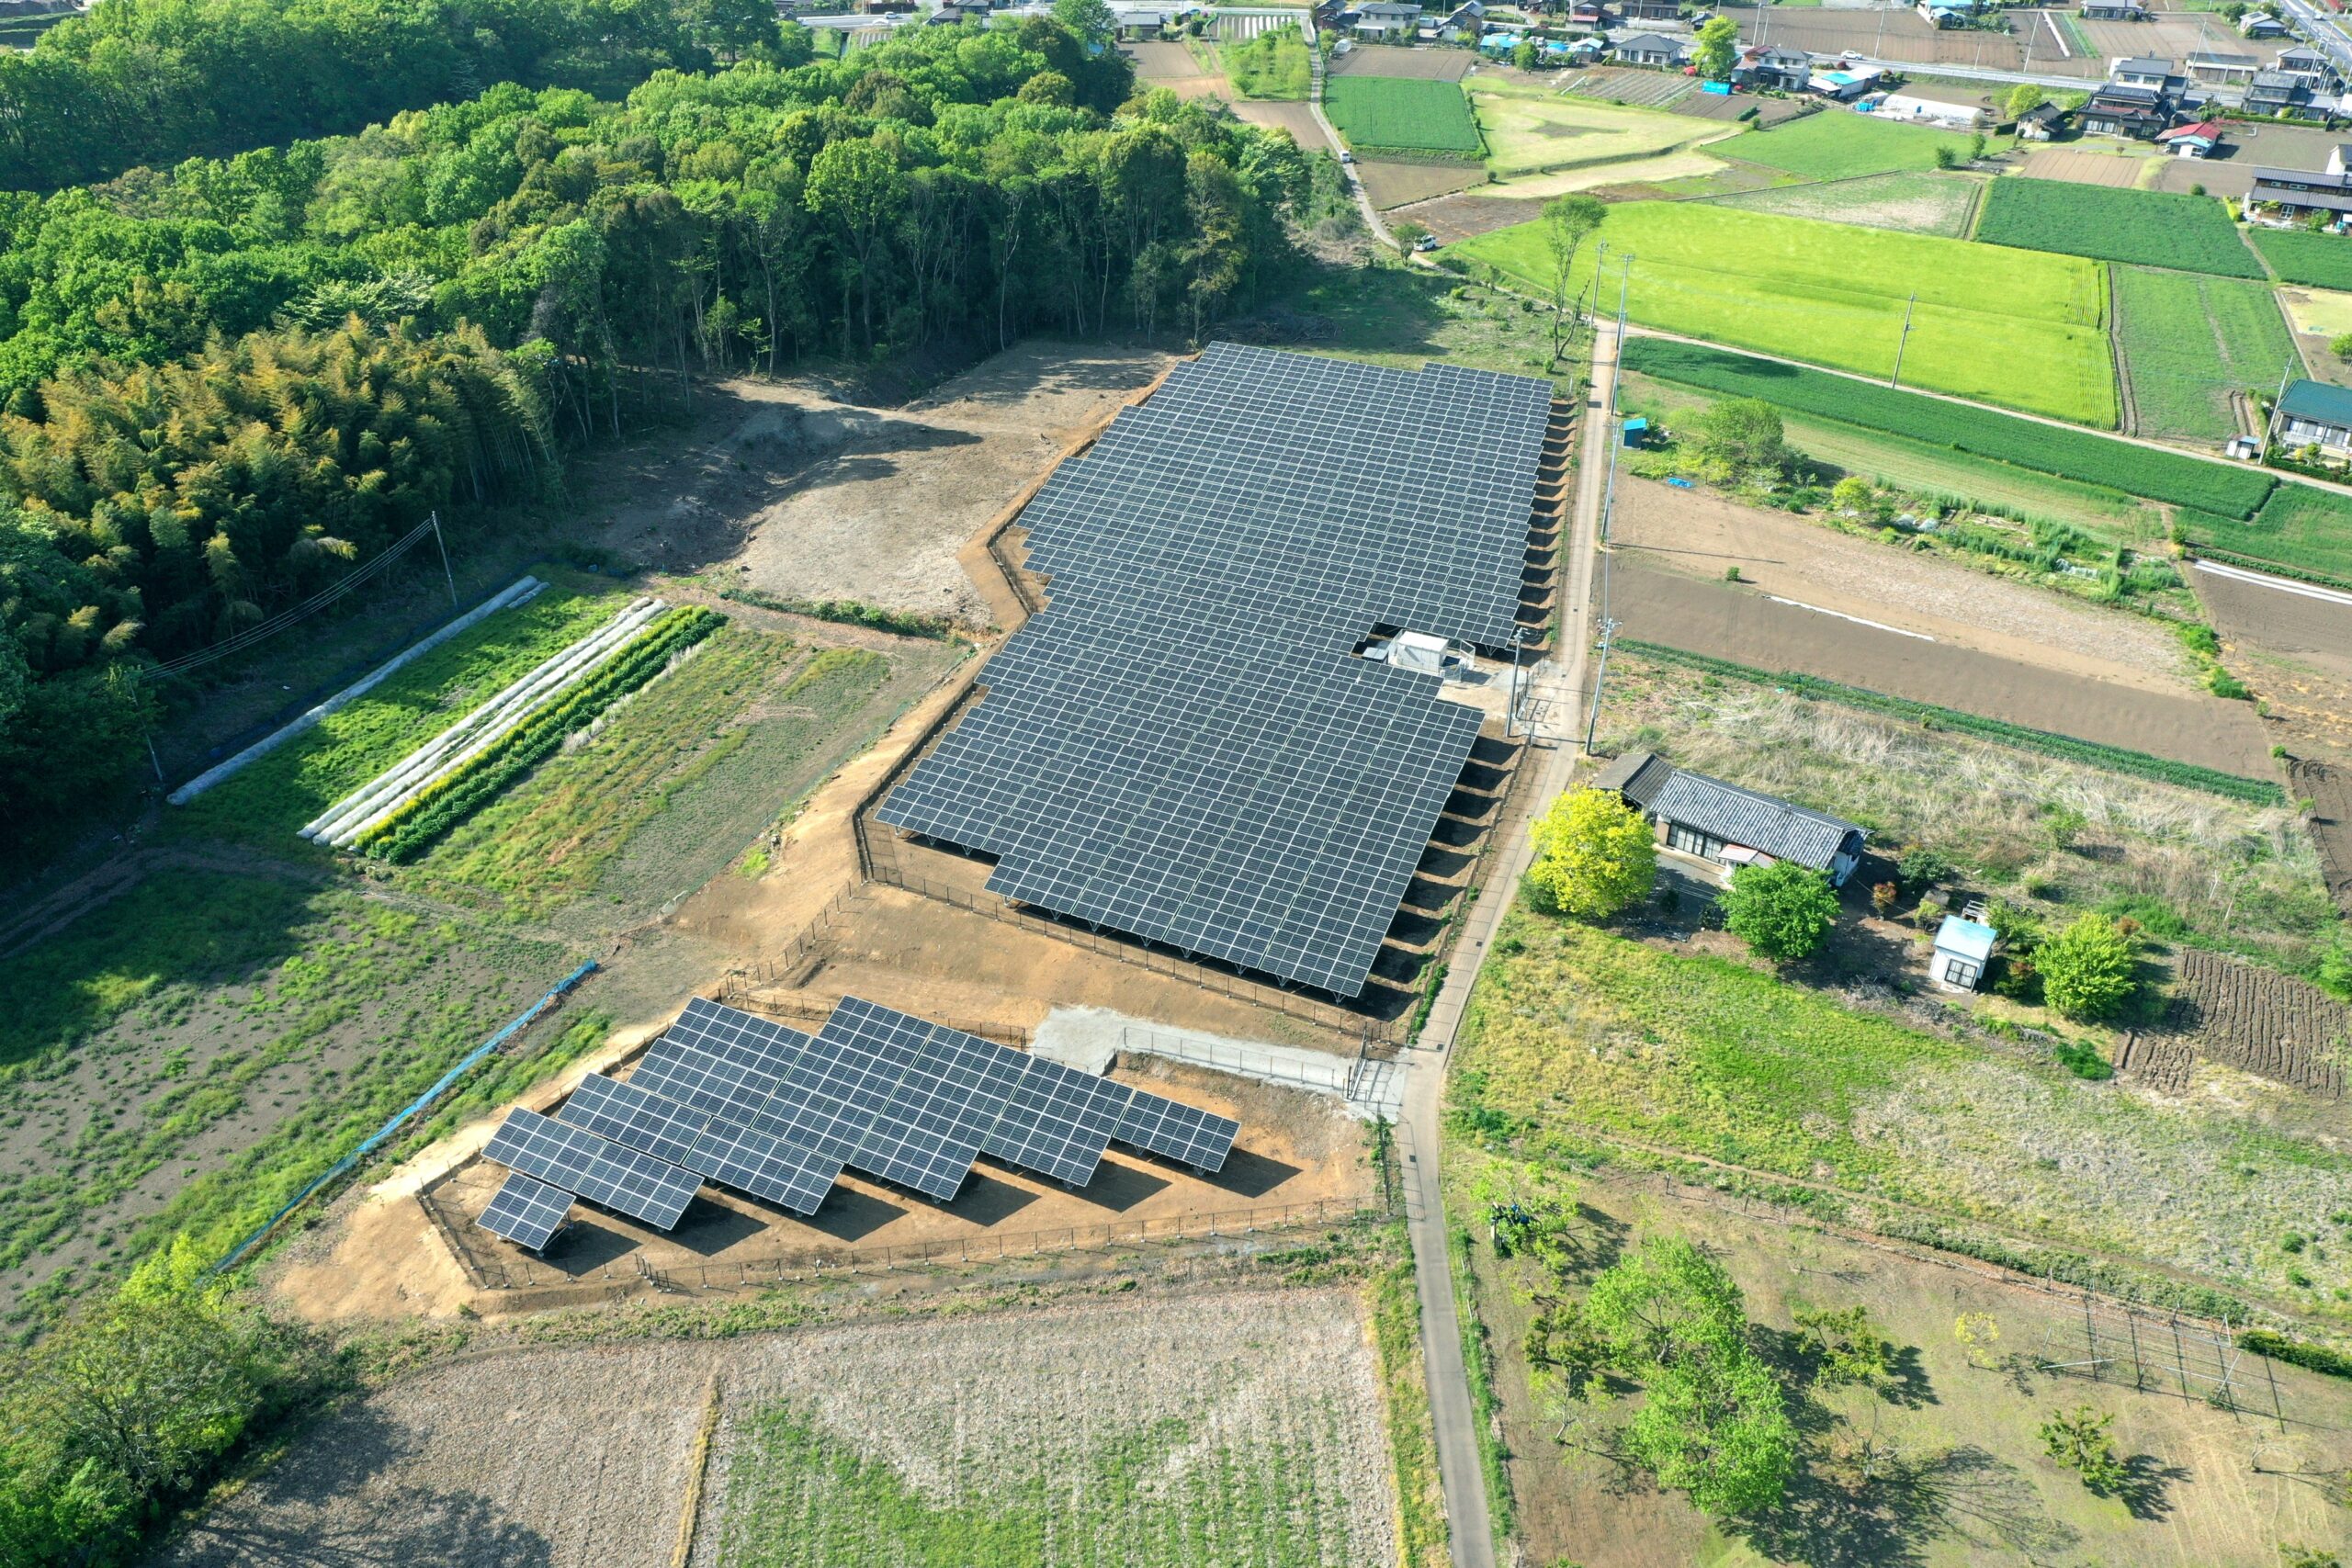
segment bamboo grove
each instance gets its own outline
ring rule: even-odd
[[[784,372],[810,358],[858,362],[935,344],[987,351],[1030,332],[1202,331],[1275,282],[1295,258],[1288,235],[1337,199],[1332,170],[1289,141],[1160,91],[1136,96],[1128,62],[1080,18],[918,28],[842,60],[815,58],[797,27],[725,70],[656,73],[620,102],[510,83],[345,136],[132,171],[99,185],[0,197],[0,829],[30,831],[127,773],[142,719],[126,662],[201,649],[329,582],[434,509],[529,502],[553,495],[562,450],[613,439],[632,419],[629,388],[709,372]]]

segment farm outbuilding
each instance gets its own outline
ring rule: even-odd
[[[1642,750],[1619,756],[1592,779],[1590,787],[1617,794],[1648,818],[1664,851],[1686,862],[1701,863],[1719,881],[1726,882],[1739,866],[1792,862],[1826,874],[1833,886],[1842,886],[1859,863],[1867,835],[1861,827],[1790,802],[1679,768],[1654,753]]]
[[[2204,158],[2211,156],[2223,146],[2222,128],[2218,121],[2202,121],[2175,128],[2159,133],[2155,139],[2158,144],[2172,155],[2188,158]]]
[[[1946,915],[1935,938],[1930,961],[1930,979],[1940,988],[1973,992],[1981,985],[1997,934],[1993,928],[1962,915]]]
[[[1954,130],[1973,130],[1987,128],[1995,122],[1995,114],[1985,95],[1913,85],[1884,96],[1875,111],[1879,116]]]

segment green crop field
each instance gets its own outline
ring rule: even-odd
[[[1995,180],[1974,237],[1981,243],[2230,276],[2259,279],[2265,275],[2219,200],[2211,197],[2087,186],[2051,180],[2007,177]]]
[[[1326,87],[1325,108],[1330,119],[1354,150],[1385,149],[1476,155],[1482,150],[1479,132],[1462,88],[1456,84],[1433,80],[1344,75],[1331,77]]]
[[[2271,564],[2352,586],[2352,498],[2283,480],[2252,521],[2245,522],[2185,509],[2177,521],[2190,544],[2247,558],[2252,565]]]
[[[1832,375],[1696,345],[1635,338],[1625,348],[1626,367],[1666,379],[1770,401],[1804,413],[1890,433],[2122,492],[2241,518],[2252,516],[2268,496],[2276,480],[2267,472],[2170,455],[2082,432],[2026,421]]]
[[[1817,180],[1835,180],[1898,171],[1934,169],[1939,148],[1959,158],[1967,157],[1974,139],[1968,135],[1881,119],[1866,115],[1831,111],[1806,116],[1770,130],[1754,130],[1710,147],[1715,154],[1777,168]],[[2006,137],[1990,144],[1996,152],[2007,146]]]
[[[2238,432],[2229,398],[2233,390],[2274,389],[2282,369],[2295,359],[2295,348],[2269,286],[2202,275],[2120,266],[2114,269],[2115,308],[2126,375],[2137,417],[2137,434],[2219,444]]]
[[[2247,231],[2256,249],[2281,278],[2290,283],[2333,289],[2352,290],[2352,242],[2340,237],[2299,231],[2283,231],[2257,228]]]
[[[1634,202],[1613,206],[1600,232],[1612,257],[1634,253],[1630,315],[1644,325],[1883,377],[1892,369],[1910,295],[1917,292],[1902,373],[1912,383],[2110,428],[2116,420],[2115,389],[2103,321],[2104,293],[2096,267],[2085,262],[1928,237],[1688,203]],[[1547,288],[1551,264],[1538,222],[1495,231],[1449,247],[1450,255],[1487,263],[1541,291]]]

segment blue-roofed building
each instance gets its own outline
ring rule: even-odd
[[[1993,928],[1961,915],[1948,915],[1942,921],[1935,940],[1930,963],[1930,978],[1937,986],[1949,989],[1974,992],[1980,986],[1998,934]]]

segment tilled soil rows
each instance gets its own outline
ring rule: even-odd
[[[2176,1040],[2202,1054],[2256,1075],[2319,1095],[2340,1099],[2345,1095],[2344,1050],[2352,1034],[2352,1010],[2305,982],[2200,950],[2188,949],[2181,954],[2180,983],[2167,1024]]]
[[[2352,774],[2322,762],[2299,759],[2290,764],[2290,781],[2295,796],[2313,803],[2307,818],[2329,891],[2339,908],[2352,914]]]

